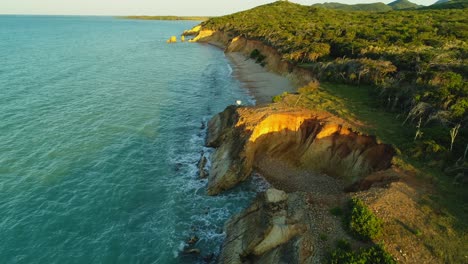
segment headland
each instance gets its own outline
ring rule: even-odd
[[[234,17],[220,18],[224,26],[209,21],[185,32],[185,36],[194,36],[191,42],[208,43],[223,48],[235,66],[235,73],[257,99],[258,105],[253,107],[231,106],[212,118],[208,125],[207,147],[215,148],[209,168],[202,166],[200,174],[208,177],[208,195],[215,195],[232,188],[249,178],[253,171],[260,173],[273,187],[253,200],[250,207],[228,221],[225,228],[227,236],[217,260],[221,263],[352,263],[359,261],[366,263],[438,263],[463,261],[467,238],[464,227],[457,226],[462,220],[431,198],[439,192],[434,183],[435,176],[428,174],[413,160],[407,159],[400,147],[401,141],[394,138],[405,134],[396,126],[401,126],[393,115],[363,103],[368,98],[369,86],[359,87],[326,82],[320,84],[319,79],[328,81],[341,78],[352,82],[378,85],[393,70],[392,62],[380,61],[369,69],[354,75],[348,72],[336,72],[332,61],[326,64],[329,70],[321,68],[326,62],[315,62],[323,50],[308,55],[307,59],[293,56],[293,51],[279,48],[268,38],[253,36],[256,31],[237,28],[229,23]],[[242,13],[237,16],[258,15],[264,9],[276,8],[283,10],[301,8],[294,4],[279,2]],[[337,63],[355,63],[372,64],[369,58],[358,58],[351,62],[342,57]],[[272,14],[262,13],[266,17]]]

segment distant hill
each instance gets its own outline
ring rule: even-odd
[[[396,1],[389,3],[388,6],[389,6],[394,10],[414,9],[421,7],[423,7],[419,5],[406,0],[396,0]]]
[[[381,2],[368,4],[359,4],[351,5],[339,3],[331,2],[329,3],[317,4],[311,5],[314,7],[319,7],[329,9],[334,9],[348,11],[365,11],[384,12],[393,10],[393,8]]]
[[[311,6],[315,7],[319,7],[329,9],[334,9],[348,11],[364,11],[383,12],[395,10],[416,9],[423,6],[418,5],[407,0],[397,0],[387,5],[381,2],[366,4],[357,4],[351,5],[333,2],[320,4],[315,4]],[[440,0],[443,1],[448,1],[446,0]]]
[[[424,9],[464,9],[468,8],[468,0],[440,0],[430,6],[426,7],[422,8]]]

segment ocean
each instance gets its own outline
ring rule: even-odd
[[[53,16],[0,16],[0,263],[191,263],[204,262],[202,258],[218,252],[224,237],[223,225],[229,217],[245,208],[258,190],[258,182],[247,182],[236,189],[214,197],[206,196],[206,180],[198,179],[197,164],[201,154],[213,151],[203,147],[207,120],[238,99],[247,104],[253,103],[251,96],[233,76],[230,64],[221,50],[209,45],[186,43],[167,44],[166,39],[198,24],[192,21],[151,21],[129,20],[107,17]],[[193,247],[201,250],[200,256],[183,254],[188,239],[195,236],[200,239]]]

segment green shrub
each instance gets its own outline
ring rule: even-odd
[[[362,201],[354,197],[351,201],[351,213],[349,217],[349,228],[352,234],[357,238],[363,240],[370,240],[374,239],[380,235],[382,227],[382,223],[365,205]]]
[[[331,253],[329,263],[332,264],[336,264],[355,263],[360,263],[356,261],[356,255],[354,252],[342,250],[340,249],[336,249]]]
[[[312,81],[311,81],[306,85],[302,87],[299,88],[298,91],[300,93],[308,94],[314,92],[318,90],[320,86],[320,84],[318,80],[314,80]]]
[[[250,58],[252,59],[256,59],[260,56],[258,55],[261,55],[259,50],[258,49],[254,49],[250,54]]]
[[[351,249],[351,245],[350,242],[344,239],[341,239],[336,242],[336,247],[341,250],[348,251],[352,250]]]
[[[386,263],[390,264],[397,263],[389,253],[385,251],[383,247],[379,245],[376,245],[372,247],[367,249],[360,252],[358,256],[358,259],[362,261],[362,263],[379,263],[386,264]]]
[[[327,241],[328,240],[328,236],[325,234],[321,233],[319,236],[320,240],[323,241]]]
[[[413,158],[426,159],[433,158],[441,159],[444,154],[446,153],[447,149],[433,140],[426,140],[424,141],[419,141],[415,143],[413,147],[409,150]]]
[[[265,59],[267,57],[262,54],[259,54],[256,60],[256,63],[262,63]]]
[[[272,102],[275,103],[282,101],[284,97],[289,93],[285,92],[281,93],[283,94],[277,95],[272,97]]]
[[[365,264],[369,263],[376,264],[395,264],[396,262],[390,254],[385,251],[383,247],[379,245],[376,245],[369,248],[362,250],[358,252],[354,252],[350,250],[336,249],[331,253],[329,263],[332,264]]]
[[[330,213],[335,216],[339,216],[343,215],[343,211],[341,207],[337,206],[338,207],[335,207],[331,209],[330,208]]]
[[[257,49],[254,49],[250,54],[250,58],[255,60],[255,62],[259,64],[263,67],[267,64],[266,63],[264,60],[266,59],[266,56],[260,53],[261,52]]]

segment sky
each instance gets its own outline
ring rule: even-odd
[[[196,16],[216,16],[228,14],[244,10],[267,3],[274,2],[274,0],[187,0],[167,0],[163,1],[159,0],[0,0],[0,14],[33,14],[56,15],[170,15],[187,16],[191,15]],[[348,4],[361,3],[368,3],[379,2],[379,0],[329,0],[325,1],[317,0],[292,0],[291,2],[307,5],[311,5],[315,3],[332,2],[339,2]],[[423,5],[430,5],[437,0],[409,0],[412,2]],[[380,2],[389,3],[394,0]]]

